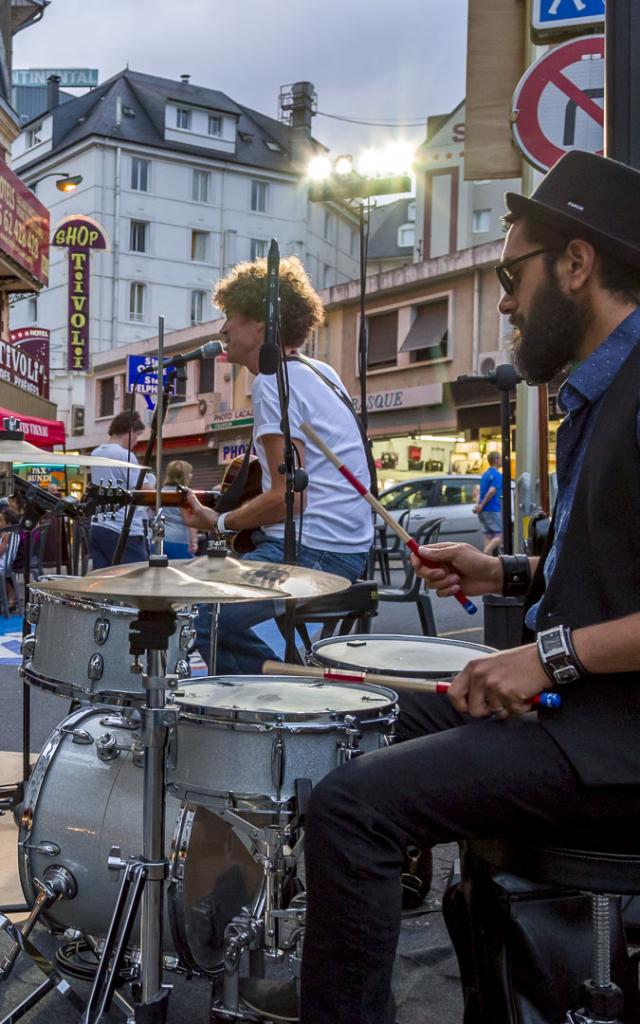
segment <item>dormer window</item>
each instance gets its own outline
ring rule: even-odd
[[[266,145],[268,149],[274,152],[283,152],[282,147],[276,142],[272,140],[266,140]]]
[[[415,222],[416,218],[416,204],[414,200],[408,204],[407,213],[407,219],[411,222]]]
[[[191,110],[184,108],[177,108],[176,113],[176,127],[183,130],[190,131],[191,127],[191,117],[192,113]]]
[[[415,229],[414,224],[408,223],[407,224],[401,225],[398,230],[398,238],[397,240],[398,248],[406,248],[413,247],[415,242]]]
[[[222,136],[223,121],[221,116],[212,114],[209,114],[208,119],[208,134],[211,136],[218,137]]]
[[[29,129],[28,128],[26,135],[27,149],[37,145],[42,141],[41,134],[43,127],[42,122]]]

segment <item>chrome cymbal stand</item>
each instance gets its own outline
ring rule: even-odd
[[[177,711],[166,707],[165,692],[170,680],[161,673],[161,654],[168,649],[168,640],[175,630],[177,617],[173,611],[148,612],[143,610],[130,626],[130,651],[137,658],[146,651],[147,671],[142,678],[147,697],[142,712],[144,755],[142,855],[126,862],[122,860],[119,848],[112,847],[108,870],[117,875],[124,872],[119,893],[90,997],[82,1017],[82,1024],[97,1024],[111,1004],[123,960],[139,907],[141,907],[141,947],[140,980],[134,991],[135,1021],[141,1024],[165,1024],[171,987],[162,984],[163,956],[163,920],[164,886],[169,869],[164,849],[165,779],[166,750],[169,730],[177,722]],[[166,557],[151,556],[151,564],[166,564]]]

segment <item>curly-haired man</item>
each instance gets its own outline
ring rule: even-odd
[[[301,423],[308,420],[321,437],[367,486],[370,482],[363,442],[353,413],[317,371],[345,393],[344,385],[331,367],[316,360],[298,361],[295,357],[314,327],[324,320],[323,306],[297,257],[281,259],[279,278],[281,339],[286,353],[290,388],[289,413],[292,437],[301,463],[309,475],[308,487],[297,506],[298,563],[356,580],[363,570],[372,538],[371,516],[368,507],[301,431]],[[254,424],[253,441],[262,469],[263,492],[223,517],[203,507],[191,494],[191,506],[183,512],[187,525],[224,532],[251,530],[255,549],[245,556],[250,560],[284,562],[285,477],[278,471],[283,459],[281,416],[276,377],[259,373],[259,352],[264,340],[266,259],[240,264],[217,285],[212,298],[227,317],[222,330],[228,359],[255,374],[252,391]],[[221,674],[258,673],[264,660],[276,655],[250,628],[274,615],[273,602],[222,606],[218,637],[217,671]],[[210,617],[203,608],[199,617],[197,647],[205,661],[209,660]]]

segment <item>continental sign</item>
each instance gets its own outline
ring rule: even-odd
[[[33,281],[44,287],[48,282],[49,256],[49,212],[21,180],[0,159],[0,257],[4,254],[28,274]]]
[[[67,323],[68,345],[68,369],[74,371],[88,371],[90,362],[90,255],[92,250],[106,250],[108,246],[107,239],[103,229],[97,222],[83,215],[75,215],[66,219],[53,230],[52,245],[68,248],[68,285],[69,289]]]

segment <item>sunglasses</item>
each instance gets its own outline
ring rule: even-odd
[[[495,268],[501,287],[508,296],[513,296],[517,281],[517,276],[513,273],[512,268],[535,256],[552,251],[550,247],[542,247],[534,250],[519,257],[497,264]]]

